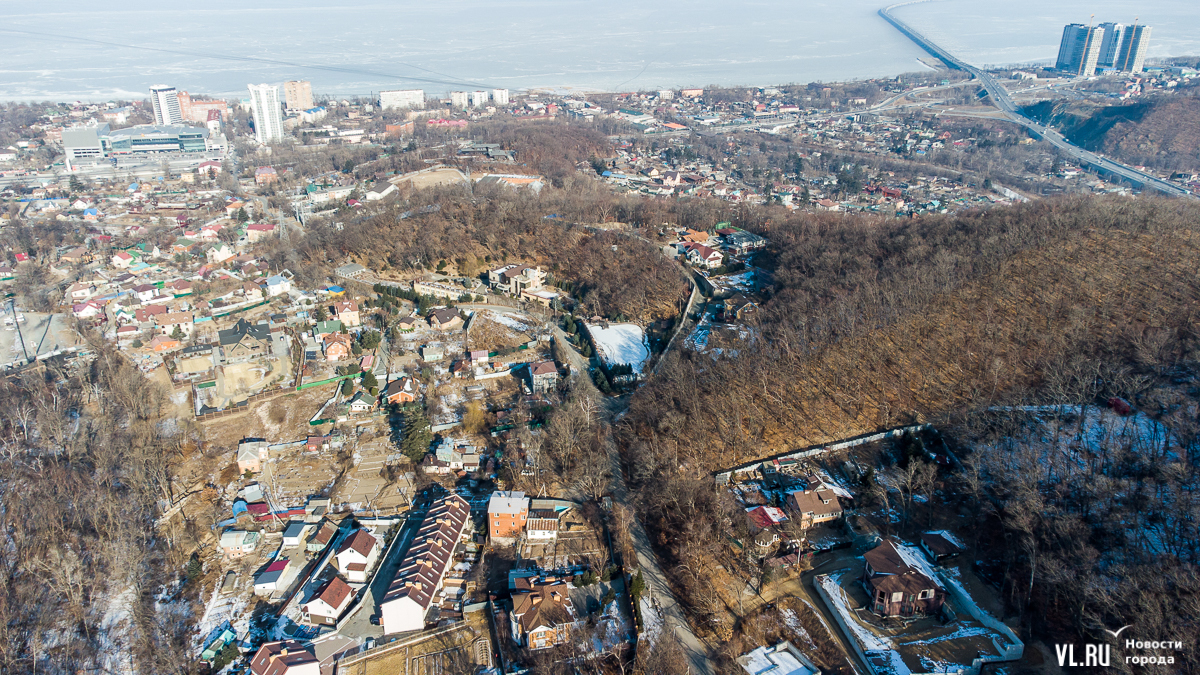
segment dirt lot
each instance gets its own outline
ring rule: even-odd
[[[302,506],[309,496],[328,494],[338,473],[333,450],[323,450],[316,454],[304,453],[304,445],[281,451],[277,459],[268,463],[262,479],[271,487],[271,494],[279,502],[288,507]]]
[[[239,440],[246,437],[262,437],[273,443],[304,438],[309,434],[318,432],[318,428],[310,427],[307,422],[335,391],[332,385],[314,387],[298,393],[284,395],[276,398],[251,404],[245,413],[206,421],[201,425],[209,442],[225,448],[235,448]]]
[[[420,174],[396,179],[391,182],[401,189],[408,188],[419,189],[439,185],[467,182],[459,171],[449,168],[435,170]]]
[[[408,480],[401,476],[390,486],[381,473],[386,466],[391,465],[411,467],[386,436],[380,436],[355,446],[356,465],[347,474],[334,498],[335,503],[354,504],[356,509],[372,508],[382,515],[389,515],[405,509],[410,505],[410,495],[404,493],[410,486]]]

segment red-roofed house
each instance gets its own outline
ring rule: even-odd
[[[677,248],[686,258],[691,264],[711,268],[719,267],[722,263],[723,259],[723,255],[718,251],[710,247],[701,244],[686,242],[678,245]]]
[[[313,596],[302,608],[306,622],[312,625],[336,625],[337,619],[341,614],[352,602],[354,595],[352,588],[344,581],[340,577],[334,576],[319,588]]]
[[[378,558],[380,547],[376,538],[364,529],[358,529],[344,540],[335,554],[338,569],[343,572],[351,583],[366,583],[368,573]]]
[[[268,222],[248,225],[246,229],[246,235],[249,242],[254,243],[274,234],[276,225]]]
[[[289,640],[264,644],[253,657],[250,670],[252,675],[321,675],[320,662],[314,654],[297,641]]]

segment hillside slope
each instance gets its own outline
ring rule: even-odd
[[[1127,104],[1108,106],[1066,101],[1044,101],[1024,109],[1025,113],[1042,122],[1058,128],[1073,142],[1089,150],[1101,152],[1128,163],[1175,171],[1200,171],[1200,99],[1189,91],[1173,95],[1153,97]]]
[[[680,446],[700,464],[713,469],[792,448],[831,440],[911,421],[948,415],[966,405],[1027,395],[1046,381],[1048,369],[1075,356],[1107,354],[1128,359],[1161,331],[1181,330],[1195,314],[1200,285],[1194,271],[1200,264],[1200,239],[1195,208],[1169,214],[1166,209],[1184,205],[1150,202],[1078,202],[1057,213],[1050,204],[1028,207],[1023,216],[1054,215],[1060,222],[1060,232],[1042,234],[1028,246],[971,270],[945,263],[954,254],[949,247],[865,291],[859,282],[831,290],[833,295],[855,292],[873,297],[852,305],[812,303],[813,288],[802,293],[809,306],[803,313],[785,306],[803,284],[794,279],[767,305],[759,330],[766,338],[744,348],[741,358],[714,360],[686,353],[663,367],[662,377],[638,392],[630,417],[652,429],[666,409],[687,418],[678,431]],[[817,326],[827,312],[885,317],[861,330],[838,328],[819,338]],[[911,279],[936,280],[946,273],[976,275],[943,292],[928,291],[929,301],[905,301],[922,295]],[[884,236],[900,247],[910,236],[903,226]],[[983,224],[975,234],[999,237]],[[789,270],[780,270],[777,277],[787,284]],[[886,309],[902,311],[887,317]]]

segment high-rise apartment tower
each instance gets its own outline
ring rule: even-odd
[[[160,125],[182,124],[183,118],[177,92],[174,86],[163,85],[154,85],[150,89],[154,123]]]
[[[1069,24],[1064,29],[1055,68],[1077,76],[1087,77],[1094,74],[1105,32],[1102,27],[1079,24]]]
[[[289,81],[284,83],[284,89],[286,108],[290,112],[296,112],[310,109],[314,107],[311,83],[308,81]]]
[[[281,108],[279,98],[278,87],[261,83],[260,85],[248,85],[255,128],[255,137],[258,143],[265,144],[282,140],[284,136]]]

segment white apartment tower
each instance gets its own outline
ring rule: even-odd
[[[308,81],[288,81],[284,83],[284,89],[286,108],[289,112],[297,112],[314,108],[311,83]]]
[[[509,91],[506,89],[492,89],[492,102],[498,106],[509,105]]]
[[[466,109],[469,104],[469,96],[467,92],[459,91],[450,92],[450,97],[451,107],[457,109]]]
[[[154,85],[150,89],[154,121],[155,125],[163,125],[182,124],[183,119],[177,91],[174,87],[166,85]]]
[[[470,102],[472,107],[479,108],[486,107],[489,100],[488,92],[479,90],[470,93]]]
[[[396,109],[423,109],[425,106],[425,100],[424,91],[419,89],[412,90],[403,90],[381,91],[379,95],[379,102],[381,109],[385,110]]]
[[[282,115],[279,97],[278,87],[261,83],[260,85],[248,85],[251,105],[255,127],[255,138],[258,143],[263,144],[280,141],[284,138]]]
[[[1094,75],[1105,31],[1102,27],[1079,24],[1068,24],[1064,29],[1055,68],[1076,76],[1087,77]]]
[[[1115,59],[1112,66],[1118,70],[1133,73],[1138,73],[1142,72],[1151,30],[1150,26],[1139,25],[1135,24],[1126,28]]]

